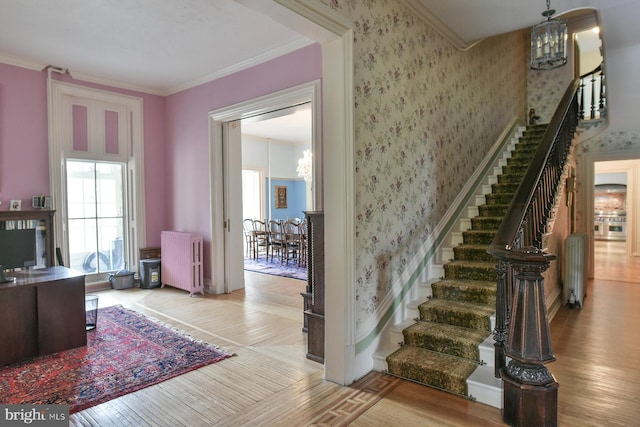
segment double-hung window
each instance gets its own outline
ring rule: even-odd
[[[63,262],[72,269],[86,273],[88,284],[105,280],[108,273],[126,268],[136,272],[138,248],[146,246],[143,155],[142,99],[48,79],[49,102],[51,195],[54,202],[56,243],[61,250]]]

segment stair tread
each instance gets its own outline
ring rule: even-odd
[[[459,260],[455,260],[447,263],[447,265],[454,266],[461,266],[479,268],[495,268],[496,262],[492,261],[477,261]]]
[[[473,288],[480,288],[497,289],[497,283],[492,281],[487,281],[464,279],[443,279],[438,282],[433,284],[432,286],[453,286]]]
[[[463,341],[467,340],[472,341],[477,345],[483,342],[489,334],[489,332],[476,329],[472,329],[451,325],[426,321],[419,321],[404,329],[405,331],[409,330],[411,332],[434,337],[439,337]]]
[[[431,386],[462,395],[466,395],[466,379],[477,369],[478,363],[473,361],[412,346],[405,345],[386,358],[391,373]]]

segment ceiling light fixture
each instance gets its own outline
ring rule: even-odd
[[[550,18],[557,12],[550,8],[550,0],[546,0],[547,9],[541,14],[548,19],[536,25],[531,28],[531,68],[537,70],[548,70],[560,67],[567,63],[566,49],[567,31],[567,24],[565,20],[555,19]]]

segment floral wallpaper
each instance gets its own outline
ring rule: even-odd
[[[393,278],[404,272],[409,259],[424,242],[503,129],[515,115],[524,119],[526,108],[526,71],[528,32],[518,32],[486,40],[466,52],[460,52],[397,0],[318,0],[354,22],[355,165],[356,257],[356,327],[358,332],[369,318],[375,315],[381,301],[390,293]]]
[[[528,109],[533,108],[538,119],[536,123],[549,123],[569,84],[573,80],[572,70],[570,66],[566,66],[551,70],[540,71],[528,69],[527,97]]]

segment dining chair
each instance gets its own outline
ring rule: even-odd
[[[243,231],[245,238],[245,257],[249,257],[251,254],[255,259],[255,255],[253,255],[255,252],[255,234],[253,224],[253,219],[243,219]]]
[[[290,259],[295,259],[298,265],[300,265],[301,249],[301,237],[300,233],[299,222],[291,219],[283,222],[283,228],[285,239],[285,243],[283,249],[283,261],[286,260],[287,266]]]
[[[285,243],[284,235],[281,221],[277,220],[269,220],[268,223],[269,239],[269,243],[271,251],[271,260],[273,260],[273,256],[276,251],[280,259],[281,264],[283,260],[283,247]]]
[[[255,249],[254,254],[254,258],[258,259],[261,251],[265,253],[265,259],[268,260],[269,256],[269,251],[270,247],[269,240],[269,232],[267,226],[267,222],[260,220],[253,220],[253,226],[255,242],[254,245]]]

